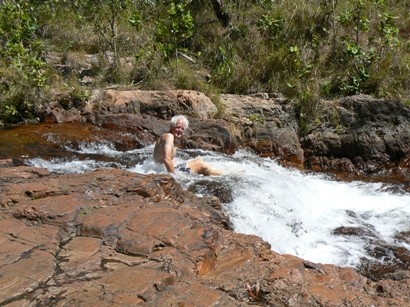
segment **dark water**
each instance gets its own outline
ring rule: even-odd
[[[135,135],[102,129],[92,125],[87,125],[75,123],[67,123],[63,124],[52,124],[24,125],[13,128],[2,128],[0,131],[0,159],[12,159],[17,163],[23,163],[28,159],[40,157],[47,160],[56,159],[78,160],[92,159],[102,161],[110,161],[115,162],[115,157],[111,157],[104,155],[82,153],[78,151],[80,147],[86,144],[97,144],[101,145],[108,144],[117,150],[124,151],[143,147],[145,145]]]

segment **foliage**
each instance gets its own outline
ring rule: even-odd
[[[194,21],[188,8],[189,1],[184,0],[180,1],[165,1],[168,5],[167,14],[157,22],[156,43],[157,48],[162,52],[164,59],[168,61],[171,57],[177,53],[178,49],[185,52],[189,46],[189,44],[194,32]]]
[[[377,72],[379,69],[378,65],[397,51],[399,46],[398,29],[395,25],[394,21],[395,17],[387,10],[384,0],[349,0],[347,9],[341,12],[337,19],[343,31],[343,35],[340,36],[340,42],[344,49],[334,54],[336,61],[340,63],[335,68],[338,66],[343,69],[341,74],[332,76],[331,86],[331,90],[329,94],[336,94],[349,95],[362,93],[373,94],[377,93],[378,83]]]
[[[107,46],[106,51],[112,52],[113,58],[110,64],[115,69],[119,63],[119,45],[121,37],[121,24],[123,21],[128,22],[129,28],[125,28],[122,30],[139,30],[141,26],[141,17],[138,11],[132,11],[133,0],[84,0],[82,1],[75,1],[71,4],[76,13],[76,18],[82,22],[87,22],[92,24],[95,32],[100,38],[100,42],[103,42]]]
[[[283,94],[297,103],[302,127],[306,129],[321,117],[317,101],[324,96],[330,98],[361,93],[410,101],[410,18],[407,13],[410,9],[409,1],[389,0],[346,0],[296,1],[246,0],[224,1],[224,10],[229,16],[229,27],[220,23],[209,0],[140,0],[86,0],[82,1],[62,0],[7,0],[0,3],[0,70],[1,74],[0,121],[16,121],[32,117],[39,102],[48,99],[52,81],[70,85],[53,88],[73,88],[69,96],[82,98],[88,89],[97,86],[125,85],[145,89],[164,89],[177,88],[194,89],[211,93],[226,93],[249,94],[259,92],[274,92]],[[94,54],[97,60],[87,72],[94,81],[89,85],[81,85],[83,75],[73,69],[68,73],[61,71],[61,65],[72,65],[73,54]],[[62,63],[49,68],[44,61],[46,55],[54,52],[62,57]],[[78,67],[84,67],[83,60],[78,59]]]
[[[263,124],[265,123],[265,119],[263,115],[264,114],[253,113],[249,115],[249,119],[252,123],[261,122],[259,123]]]
[[[15,122],[32,117],[35,108],[33,94],[39,89],[45,86],[47,75],[47,68],[46,64],[42,58],[43,46],[41,42],[36,36],[35,32],[38,26],[37,21],[30,13],[31,7],[28,2],[20,1],[3,1],[2,8],[0,11],[0,76],[0,121]]]

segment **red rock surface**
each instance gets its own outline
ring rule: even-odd
[[[212,117],[217,112],[217,108],[207,96],[201,92],[186,90],[164,91],[142,91],[138,90],[132,91],[104,90],[95,90],[90,103],[86,108],[87,112],[113,113],[144,114],[153,116],[164,119],[171,117],[177,114],[185,114],[191,117],[202,119],[207,119]]]
[[[2,161],[0,172],[0,306],[128,306],[137,305],[160,306],[237,306],[253,304],[268,306],[408,306],[410,302],[410,274],[403,272],[400,279],[373,281],[367,279],[352,269],[311,263],[290,255],[280,255],[270,250],[270,246],[259,237],[235,233],[226,226],[229,222],[222,212],[219,199],[206,197],[200,198],[185,190],[168,175],[142,175],[119,170],[101,170],[84,174],[62,175],[50,174],[47,170],[28,167],[12,167],[10,162]]]

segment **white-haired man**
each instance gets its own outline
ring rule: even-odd
[[[175,145],[175,138],[179,138],[183,136],[184,132],[188,127],[189,123],[188,119],[182,115],[176,115],[171,119],[169,132],[162,135],[156,142],[154,150],[154,158],[156,162],[163,163],[168,171],[174,174],[176,170],[184,172],[191,172],[207,176],[214,175],[222,175],[221,171],[212,168],[200,158],[199,158],[177,165],[174,159],[177,149]]]

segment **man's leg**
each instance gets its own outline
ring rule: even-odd
[[[221,175],[224,173],[222,171],[214,169],[204,162],[202,158],[197,158],[197,159],[190,161],[187,162],[187,166],[195,173],[200,174],[207,176],[216,176]]]

